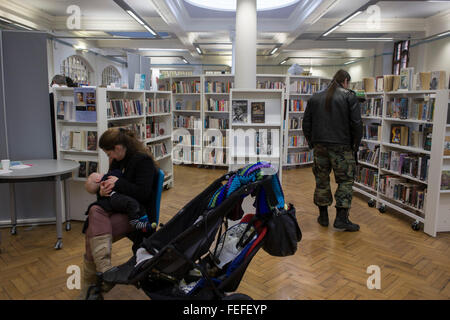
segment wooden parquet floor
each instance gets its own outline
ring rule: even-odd
[[[283,184],[286,200],[295,205],[303,237],[296,255],[288,257],[272,257],[261,249],[257,254],[246,271],[238,291],[249,295],[256,299],[297,299],[450,299],[450,233],[440,233],[435,239],[420,231],[413,231],[410,226],[410,219],[392,211],[382,214],[376,209],[368,207],[367,200],[355,194],[350,218],[361,226],[361,230],[355,233],[335,232],[332,227],[324,228],[317,223],[317,210],[312,201],[314,189],[314,178],[310,168],[283,170]],[[0,299],[44,299],[49,300],[72,299],[78,295],[78,290],[69,290],[66,286],[68,275],[65,270],[71,265],[81,265],[84,251],[84,238],[81,232],[82,222],[72,222],[72,231],[64,232],[64,247],[60,250],[53,249],[56,235],[54,225],[27,227],[19,227],[17,235],[11,236],[8,228],[0,229],[2,236],[0,259]],[[191,199],[225,171],[181,166],[175,166],[175,187],[162,193],[161,222],[166,222]],[[142,291],[130,286],[117,286],[106,295],[104,299],[149,299]],[[113,244],[113,264],[117,265],[129,259],[131,251],[129,239],[123,239]],[[369,290],[366,285],[369,275],[366,271],[369,265],[378,265],[381,270],[381,289]],[[330,207],[331,225],[335,216],[335,209]]]

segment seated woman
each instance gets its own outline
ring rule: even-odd
[[[100,197],[106,197],[113,192],[119,193],[134,198],[140,205],[142,211],[148,213],[150,209],[153,181],[157,171],[156,164],[149,150],[138,140],[131,131],[121,128],[110,128],[101,135],[98,146],[108,155],[110,165],[108,171],[119,171],[123,173],[120,178],[111,174],[106,180],[101,183],[98,193]],[[109,212],[95,202],[87,210],[88,217],[84,226],[86,249],[84,257],[84,271],[82,281],[82,290],[79,299],[85,299],[88,287],[96,283],[96,272],[104,272],[112,268],[111,261],[111,255],[112,243],[126,236],[135,241],[143,234],[137,234],[128,221],[128,217],[125,213]],[[101,288],[106,291],[112,288]]]

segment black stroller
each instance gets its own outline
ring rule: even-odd
[[[264,247],[270,227],[270,223],[277,214],[283,213],[293,216],[296,224],[295,209],[292,204],[286,205],[278,177],[269,163],[259,162],[240,169],[235,172],[229,172],[215,181],[185,206],[169,221],[149,237],[144,240],[129,261],[98,275],[99,282],[88,290],[88,299],[103,299],[100,288],[103,283],[134,285],[142,290],[153,300],[185,299],[216,300],[220,299],[239,300],[251,300],[249,296],[237,293],[229,295],[226,294],[236,291],[248,265],[260,248]],[[256,213],[243,215],[242,202],[249,195],[254,196]],[[301,238],[301,233],[294,240],[296,251],[297,243]],[[229,228],[228,223],[234,225]]]

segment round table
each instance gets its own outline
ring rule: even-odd
[[[28,168],[22,169],[16,169],[10,168],[12,173],[0,174],[0,183],[9,183],[10,197],[10,203],[11,223],[12,227],[11,232],[14,236],[17,232],[16,228],[17,222],[15,203],[15,196],[14,185],[17,183],[22,183],[46,181],[55,181],[56,187],[56,217],[57,241],[54,247],[58,249],[62,248],[62,209],[63,203],[62,198],[64,195],[65,205],[66,230],[70,230],[70,214],[69,210],[70,196],[68,180],[72,177],[72,173],[78,169],[80,163],[70,160],[38,159],[40,160],[19,160],[26,165],[32,165]],[[62,185],[62,181],[64,181],[64,191]]]

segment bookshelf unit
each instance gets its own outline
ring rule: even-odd
[[[282,146],[283,134],[284,94],[282,89],[258,89],[254,90],[238,89],[232,89],[230,96],[230,105],[233,106],[233,101],[248,101],[242,105],[247,108],[247,119],[239,123],[233,120],[233,110],[230,114],[229,120],[231,125],[232,133],[229,137],[230,142],[228,156],[228,166],[230,171],[235,170],[247,164],[259,161],[266,161],[271,163],[274,167],[278,169],[278,174],[281,182],[282,178],[283,150]],[[256,123],[252,119],[252,103],[264,102],[264,122]]]
[[[442,170],[450,169],[449,157],[444,157],[444,142],[448,127],[446,122],[449,105],[449,90],[430,90],[428,91],[406,91],[366,93],[366,105],[362,109],[364,126],[379,122],[380,130],[371,130],[376,136],[372,135],[363,141],[358,154],[358,166],[353,190],[369,198],[369,206],[378,208],[381,213],[385,212],[387,207],[406,215],[413,219],[412,228],[419,231],[421,222],[426,233],[435,237],[437,232],[450,231],[450,198],[447,192],[440,192]],[[370,108],[378,98],[381,108]],[[426,137],[431,138],[427,143]]]

